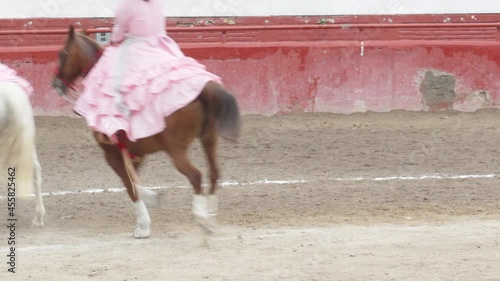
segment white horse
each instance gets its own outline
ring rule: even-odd
[[[15,168],[15,176],[16,200],[31,195],[34,187],[36,200],[35,216],[32,222],[32,227],[39,227],[43,226],[43,219],[45,212],[41,191],[42,177],[40,164],[37,155],[35,141],[35,125],[33,111],[28,95],[22,87],[13,82],[0,81],[0,167],[4,167],[0,172],[3,178],[8,178],[8,168]]]

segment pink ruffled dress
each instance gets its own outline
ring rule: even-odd
[[[164,130],[166,126],[164,118],[190,103],[198,96],[209,81],[221,82],[219,77],[207,71],[204,65],[191,58],[185,56],[177,44],[165,34],[165,18],[162,13],[161,0],[121,0],[116,15],[116,20],[111,37],[112,42],[122,42],[118,45],[107,47],[100,59],[83,81],[84,89],[74,108],[76,112],[85,117],[88,125],[92,129],[105,134],[111,139],[116,141],[115,133],[122,129],[131,141],[151,136]]]
[[[22,78],[17,75],[16,71],[1,63],[0,64],[0,82],[11,82],[15,83],[21,87],[22,88],[23,88],[28,97],[32,96],[34,92],[34,90],[31,85],[28,81]]]

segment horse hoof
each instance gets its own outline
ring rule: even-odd
[[[31,228],[36,228],[43,227],[43,218],[40,216],[35,216],[31,222]]]
[[[44,223],[43,224],[43,219],[41,218],[36,217],[32,220],[31,227],[32,228],[39,228],[43,227]]]
[[[217,225],[216,221],[214,217],[205,217],[203,218],[198,218],[197,221],[203,229],[207,232],[211,234],[216,234],[217,232]]]
[[[150,236],[150,229],[145,229],[138,227],[137,227],[134,232],[134,238],[138,239],[142,239],[149,238]]]

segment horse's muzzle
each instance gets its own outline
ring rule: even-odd
[[[67,88],[68,88],[65,83],[63,83],[60,79],[56,78],[54,78],[51,83],[52,87],[56,89],[57,93],[61,96],[65,96],[66,94]]]
[[[65,100],[69,102],[74,104],[76,102],[79,97],[79,93],[77,89],[70,84],[67,83],[59,78],[54,78],[51,84],[53,88],[57,91],[58,95],[62,97]],[[68,91],[69,88],[72,91]]]

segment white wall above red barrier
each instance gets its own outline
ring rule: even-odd
[[[461,14],[500,13],[500,0],[494,0],[394,0],[355,0],[351,1],[337,0],[232,0],[162,0],[166,3],[164,13],[170,17],[201,17],[208,16],[213,17],[226,16],[274,16],[297,15],[369,15],[392,14]],[[114,9],[119,0],[26,0],[22,1],[3,1],[0,11],[0,18],[4,19],[11,18],[81,18],[112,17]]]

